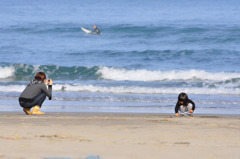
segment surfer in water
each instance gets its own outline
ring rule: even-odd
[[[98,29],[96,25],[93,26],[94,30],[91,32],[94,34],[100,34],[100,30]]]

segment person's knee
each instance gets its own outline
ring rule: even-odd
[[[41,106],[45,100],[47,95],[43,92],[38,96],[38,100],[37,105],[41,107]]]
[[[191,110],[193,106],[192,103],[189,103],[187,106],[188,110]]]
[[[181,113],[185,111],[185,109],[183,105],[182,104],[179,108],[179,110]]]

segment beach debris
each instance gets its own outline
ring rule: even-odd
[[[42,159],[72,159],[74,158],[66,157],[46,157],[44,158]],[[82,159],[103,159],[98,156],[90,155],[91,156],[88,156],[85,158]],[[1,156],[0,155],[0,157],[1,157]]]
[[[35,137],[39,137],[44,138],[44,137],[49,138],[60,138],[60,136],[55,134],[56,135],[43,135],[37,136]]]
[[[82,159],[101,159],[100,156],[99,156],[92,155],[88,156]]]
[[[70,157],[44,157],[46,158],[42,158],[45,159],[74,159]],[[88,156],[85,158],[82,159],[103,159],[98,156],[90,155],[91,156]],[[1,157],[1,156],[0,155],[0,157]]]
[[[168,119],[163,119],[161,120],[150,120],[151,122],[156,123],[164,123],[168,122]]]
[[[206,116],[200,116],[200,118],[221,118],[218,116],[210,116],[204,115]]]
[[[188,142],[176,142],[173,144],[178,145],[188,145],[192,143]]]
[[[42,158],[45,159],[74,159],[70,157],[44,157],[46,158]]]
[[[4,158],[5,156],[6,155],[0,154],[0,158]]]
[[[42,135],[38,136],[36,135],[35,137],[43,138],[54,139],[69,139],[78,141],[83,142],[91,142],[91,140],[82,138],[82,137],[75,136],[69,135],[64,135],[66,136],[62,135],[55,134],[53,135]]]
[[[22,139],[18,136],[20,135],[17,135],[9,137],[1,136],[0,135],[0,139],[7,140],[18,140]]]

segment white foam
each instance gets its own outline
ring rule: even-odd
[[[105,87],[104,86],[84,85],[74,84],[76,85],[62,84],[55,84],[53,88],[54,91],[59,91],[76,92],[82,92],[101,93],[105,93],[124,94],[179,94],[179,92],[185,92],[191,94],[207,94],[212,95],[216,94],[235,95],[240,95],[240,88],[229,88],[225,87],[213,88],[183,88],[185,87],[179,88],[151,88],[147,87],[127,86]]]
[[[0,92],[21,92],[25,89],[26,85],[9,85],[5,86],[0,86]]]
[[[39,72],[40,70],[40,65],[33,65],[33,72]],[[29,67],[29,66],[28,65],[28,67]]]
[[[14,67],[10,66],[5,66],[7,67],[0,67],[0,79],[2,79],[12,77],[14,76],[15,71]]]
[[[99,93],[103,93],[124,94],[179,94],[179,92],[185,92],[191,94],[198,94],[207,95],[205,94],[213,95],[217,94],[230,95],[240,95],[240,88],[232,87],[225,87],[224,85],[220,87],[216,88],[205,88],[207,87],[199,88],[195,87],[187,88],[182,87],[180,88],[156,88],[148,87],[128,86],[115,86],[113,87],[103,86],[85,85],[77,84],[54,84],[53,87],[53,92],[80,92]],[[26,85],[9,85],[5,86],[0,86],[0,92],[21,92],[25,89]]]
[[[229,80],[235,78],[240,78],[240,73],[235,73],[221,72],[213,73],[207,72],[203,70],[184,70],[176,71],[178,70],[164,71],[159,71],[139,70],[129,70],[121,68],[106,67],[104,66],[102,67],[100,67],[100,68],[97,72],[103,79],[117,81],[125,80],[132,81],[168,81],[185,80],[189,81],[190,80],[194,81],[198,80],[202,81],[207,80],[214,81],[218,81]]]

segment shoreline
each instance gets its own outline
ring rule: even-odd
[[[113,113],[77,113],[69,112],[65,113],[51,112],[44,115],[35,116],[31,115],[26,115],[22,112],[0,112],[0,141],[1,145],[0,154],[0,158],[7,159],[54,159],[61,159],[65,158],[72,159],[84,159],[88,156],[100,156],[101,159],[144,159],[149,158],[153,159],[166,158],[180,158],[182,153],[184,158],[209,159],[215,158],[222,159],[229,158],[234,159],[238,159],[240,155],[240,115],[235,115],[197,114],[193,117],[175,117],[174,114],[153,114]]]
[[[162,116],[168,117],[166,116],[173,117],[179,118],[175,116],[175,113],[149,113],[135,112],[137,113],[129,112],[131,113],[127,112],[56,112],[58,111],[54,112],[52,111],[50,112],[42,110],[40,110],[46,113],[45,115],[38,115],[41,116],[52,116],[57,115],[72,116],[76,116],[80,114],[83,115],[100,115],[98,116],[105,115],[128,115],[143,116],[147,115],[160,116],[164,117]],[[229,113],[225,114],[215,113],[217,114],[211,113],[193,113],[194,117],[196,117],[200,118],[205,117],[227,118],[231,118],[237,117],[235,118],[240,118],[240,114],[233,114]],[[0,116],[3,115],[17,115],[30,116],[34,116],[32,115],[27,115],[22,111],[0,111]],[[184,117],[186,117],[185,115]]]

